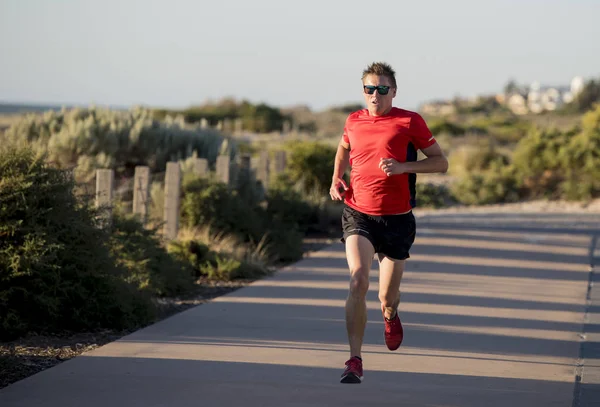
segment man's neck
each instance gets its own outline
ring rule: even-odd
[[[393,108],[393,106],[392,106],[389,108],[384,112],[380,113],[374,112],[368,109],[369,115],[375,117],[379,117],[384,116],[389,114]]]

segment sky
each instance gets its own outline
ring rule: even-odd
[[[280,107],[306,105],[314,110],[363,101],[361,82],[362,70],[373,61],[388,62],[396,71],[398,93],[394,101],[396,106],[413,109],[428,101],[501,92],[511,78],[524,85],[536,81],[551,85],[568,85],[573,77],[600,78],[600,0],[414,0],[410,1],[302,0],[294,2],[283,0],[0,0],[0,102],[128,106],[141,104],[155,107],[182,108],[228,97]]]

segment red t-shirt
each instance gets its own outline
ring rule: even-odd
[[[345,204],[361,212],[372,215],[388,215],[409,212],[415,205],[415,192],[416,174],[403,174],[388,176],[378,167],[380,158],[393,158],[399,162],[417,161],[417,150],[426,148],[436,143],[423,118],[417,113],[393,107],[386,116],[371,116],[366,108],[352,113],[347,118],[342,139],[350,145],[350,161],[351,171],[349,188],[345,196]]]

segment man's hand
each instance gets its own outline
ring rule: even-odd
[[[345,192],[348,188],[345,182],[342,178],[333,178],[332,183],[330,189],[330,195],[333,201],[334,200],[343,200],[343,196],[345,195]],[[344,188],[342,192],[340,192],[340,188]]]
[[[406,172],[403,167],[403,164],[391,158],[381,158],[379,164],[379,168],[388,176],[402,174]]]

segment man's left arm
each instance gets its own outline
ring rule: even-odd
[[[441,148],[437,142],[426,148],[420,150],[425,154],[426,158],[422,160],[411,162],[399,162],[391,158],[381,159],[379,165],[379,166],[388,176],[406,173],[446,173],[448,168],[448,161]]]
[[[439,144],[437,142],[434,144],[421,150],[426,157],[425,159],[418,161],[402,163],[403,172],[410,173],[446,173],[448,169],[448,161]]]

